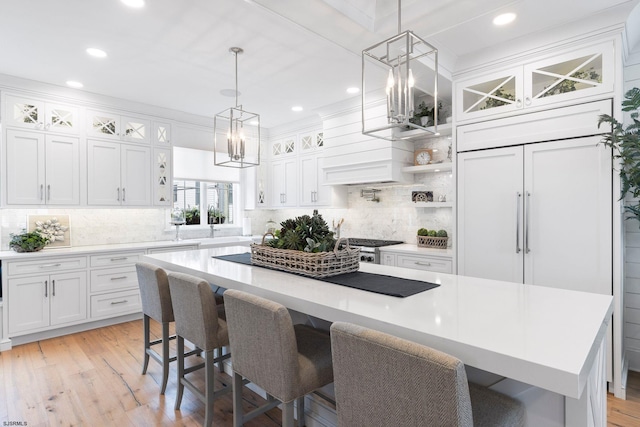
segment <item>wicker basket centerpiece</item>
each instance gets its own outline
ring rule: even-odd
[[[293,219],[289,219],[281,223],[282,229],[277,230],[275,234],[267,233],[263,236],[262,244],[251,244],[251,256],[252,264],[303,275],[315,278],[320,278],[358,271],[359,267],[359,248],[351,248],[346,238],[335,240],[331,231],[320,215],[314,212],[313,216],[304,215]],[[271,234],[273,239],[267,241],[265,237]]]
[[[445,230],[438,230],[438,231],[422,228],[418,230],[417,237],[417,247],[428,247],[433,248],[446,249],[448,244],[448,238],[447,234]]]

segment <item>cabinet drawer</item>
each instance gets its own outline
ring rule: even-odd
[[[138,290],[132,290],[126,291],[91,296],[91,319],[99,318],[112,317],[141,311],[142,310],[140,295]]]
[[[134,264],[139,261],[141,256],[145,254],[145,251],[139,251],[135,252],[115,253],[96,255],[91,256],[91,267],[115,266],[120,265],[127,265]]]
[[[138,288],[137,274],[135,266],[127,266],[105,269],[97,269],[91,271],[91,276],[90,289],[92,293],[119,290],[133,288]]]
[[[15,261],[7,263],[7,272],[8,276],[38,273],[36,274],[55,272],[65,270],[79,269],[86,268],[87,264],[87,257],[74,257],[72,258],[50,258],[31,261]]]
[[[445,259],[441,258],[420,256],[402,255],[398,254],[396,258],[396,265],[400,267],[444,273],[452,273],[452,261],[449,259]]]

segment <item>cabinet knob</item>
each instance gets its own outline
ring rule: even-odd
[[[522,108],[523,104],[521,99],[517,99],[515,104],[516,104],[517,109],[518,108]]]
[[[526,106],[530,106],[532,102],[531,98],[528,95],[525,99],[525,104]]]

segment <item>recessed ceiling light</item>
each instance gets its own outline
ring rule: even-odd
[[[253,126],[257,126],[259,125],[259,121],[255,120],[252,121],[248,123]]]
[[[134,8],[141,8],[145,5],[145,1],[143,0],[121,0],[121,2],[127,6]]]
[[[353,94],[357,93],[361,90],[357,87],[349,87],[346,91],[348,92],[346,93]]]
[[[87,48],[86,51],[90,56],[98,58],[105,58],[107,55],[108,54],[104,51],[100,49],[96,48]]]
[[[296,112],[300,112],[303,111],[303,107],[301,106],[293,106],[292,109],[292,111]]]
[[[493,24],[497,26],[502,26],[508,24],[512,22],[516,19],[516,14],[514,13],[505,13],[495,17],[493,20]]]
[[[81,88],[84,86],[81,82],[69,80],[67,81],[66,82],[67,86],[74,88]]]

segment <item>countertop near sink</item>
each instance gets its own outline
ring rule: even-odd
[[[381,247],[379,248],[381,253],[387,252],[396,253],[405,253],[415,255],[419,255],[438,256],[451,258],[453,255],[453,249],[442,249],[419,247],[415,244],[403,243],[405,244],[400,244]]]
[[[212,238],[192,239],[176,241],[172,240],[166,241],[139,242],[116,244],[77,246],[65,248],[46,249],[36,252],[19,253],[11,250],[0,251],[0,260],[10,260],[33,259],[44,257],[50,257],[76,255],[98,252],[114,252],[133,251],[138,250],[143,251],[157,249],[161,248],[193,246],[200,248],[212,248],[233,245],[233,246],[244,245],[248,246],[255,241],[257,237],[247,236],[226,236]]]

